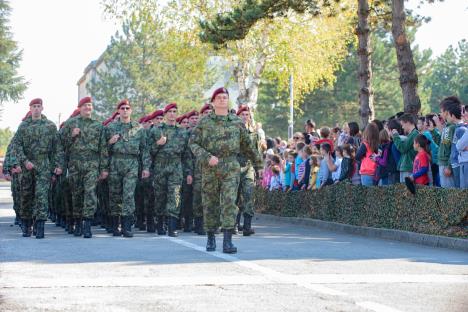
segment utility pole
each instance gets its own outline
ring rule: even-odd
[[[294,87],[293,89],[294,83],[293,76],[291,73],[290,78],[290,114],[288,130],[288,138],[290,141],[293,137],[294,125],[294,91],[293,93]]]

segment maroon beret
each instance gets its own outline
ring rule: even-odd
[[[209,103],[207,103],[201,108],[200,113],[201,114],[203,114],[206,110],[210,109],[211,110],[213,109],[212,105]]]
[[[80,113],[80,109],[78,108],[76,108],[72,113],[69,118],[72,118],[78,116]]]
[[[250,110],[249,106],[245,105],[241,105],[238,109],[237,111],[237,115],[239,115],[243,112],[246,111],[250,112]]]
[[[32,115],[30,111],[28,111],[26,115],[22,118],[22,121],[26,121],[25,120]]]
[[[85,104],[90,103],[92,102],[92,98],[88,96],[89,97],[86,97],[82,98],[79,102],[78,107],[80,107]]]
[[[148,117],[150,116],[144,116],[140,118],[138,122],[140,123],[144,123],[148,121]]]
[[[154,119],[159,116],[163,116],[164,115],[164,111],[162,110],[157,110],[155,111],[151,114],[148,116],[148,120],[150,120]]]
[[[198,116],[199,114],[197,111],[193,110],[191,111],[190,112],[186,114],[187,118],[191,118],[193,116]]]
[[[121,106],[126,105],[131,107],[130,102],[129,103],[128,99],[124,99],[120,101],[117,106],[117,110],[119,110]]]
[[[227,89],[223,87],[216,89],[213,93],[212,97],[211,98],[211,102],[213,102],[217,95],[222,94],[227,94],[229,97],[229,93]]]
[[[29,106],[31,106],[35,104],[41,104],[41,105],[43,104],[42,99],[38,98],[36,98],[32,100],[31,101],[29,104]]]
[[[177,104],[175,103],[171,103],[167,105],[166,106],[164,109],[164,114],[165,114],[171,109],[176,108],[177,110]]]

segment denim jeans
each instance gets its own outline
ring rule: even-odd
[[[446,188],[454,188],[455,186],[454,175],[452,174],[451,176],[447,177],[444,175],[444,169],[448,168],[448,166],[439,165],[439,174],[441,187]]]
[[[400,172],[400,183],[405,183],[405,178],[411,176],[412,174],[412,172],[405,171],[403,172],[404,171]]]
[[[461,163],[459,169],[460,167],[460,188],[466,189],[467,187],[468,189],[468,163]]]
[[[373,186],[375,185],[374,180],[374,176],[365,175],[361,175],[361,184],[365,186]]]

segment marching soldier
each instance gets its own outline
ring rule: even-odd
[[[237,211],[236,200],[239,183],[240,167],[237,157],[242,155],[251,160],[255,169],[261,174],[262,170],[262,159],[258,158],[258,154],[253,146],[248,133],[242,121],[236,116],[229,113],[229,95],[227,89],[221,88],[215,91],[211,99],[214,109],[214,113],[204,117],[193,131],[190,140],[190,148],[202,166],[202,195],[204,222],[208,235],[206,250],[213,252],[216,248],[215,231],[221,226],[223,233],[223,253],[236,253],[237,249],[232,242],[232,236],[236,220]]]
[[[182,129],[176,124],[177,109],[177,104],[171,103],[166,106],[164,110],[165,123],[151,129],[149,133],[148,143],[153,159],[153,180],[155,196],[155,208],[158,218],[157,227],[158,235],[165,235],[164,222],[164,217],[168,217],[168,235],[174,237],[178,235],[176,230],[180,209],[180,191],[184,174],[184,168],[187,179],[187,184],[192,184],[192,174],[190,166],[191,157],[188,147],[188,132]]]
[[[120,116],[120,120],[114,122],[109,125],[106,131],[106,140],[108,146],[110,157],[109,190],[111,214],[113,219],[114,236],[120,236],[118,228],[119,223],[118,219],[121,217],[122,230],[121,234],[125,237],[133,237],[131,230],[135,208],[135,192],[139,174],[139,163],[141,160],[142,168],[141,178],[146,180],[149,176],[150,159],[146,145],[146,137],[145,132],[139,123],[131,120],[132,109],[128,100],[125,99],[120,101],[117,107]]]
[[[255,233],[251,226],[251,222],[254,214],[254,208],[252,196],[255,184],[255,172],[251,162],[244,156],[246,155],[239,154],[238,159],[241,167],[239,189],[237,199],[237,204],[239,208],[239,212],[236,219],[236,227],[239,227],[241,214],[243,213],[244,221],[244,225],[242,228],[243,232],[243,236],[249,236]],[[238,108],[237,114],[243,121],[247,130],[253,146],[258,154],[257,158],[262,158],[260,150],[260,139],[252,124],[250,109],[247,105],[243,105]]]
[[[61,175],[63,166],[60,161],[56,161],[56,155],[58,134],[55,124],[42,115],[43,107],[43,101],[38,98],[31,100],[30,105],[31,116],[21,123],[15,136],[15,156],[18,162],[22,167],[21,190],[21,203],[20,214],[23,226],[22,228],[24,237],[31,237],[31,225],[34,217],[36,230],[36,238],[40,239],[44,237],[44,226],[47,219],[48,211],[48,197],[51,178],[52,174]]]
[[[96,189],[98,177],[103,179],[108,177],[108,154],[104,137],[103,127],[101,123],[91,118],[93,107],[92,100],[89,96],[79,100],[80,115],[65,122],[63,129],[63,150],[67,150],[69,155],[68,171],[73,205],[73,216],[75,220],[75,226],[74,235],[79,236],[83,235],[86,238],[92,238],[91,225],[91,221],[94,217],[97,207],[97,200]]]

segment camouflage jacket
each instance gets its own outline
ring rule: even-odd
[[[263,168],[262,159],[254,145],[244,124],[240,118],[234,115],[230,114],[226,116],[220,116],[212,114],[201,119],[199,123],[192,132],[189,145],[195,157],[207,165],[211,156],[215,156],[219,158],[225,158],[232,157],[237,158],[242,157],[251,160],[255,169],[259,170]]]
[[[142,166],[142,170],[149,170],[151,161],[146,143],[146,131],[139,123],[132,121],[127,124],[123,123],[119,120],[111,123],[105,128],[105,141],[107,142],[115,135],[119,135],[120,137],[118,141],[114,144],[107,144],[108,151],[111,158],[116,155],[130,155],[137,156]]]
[[[59,167],[63,168],[61,148],[58,145],[58,132],[55,124],[42,115],[40,119],[34,121],[31,116],[21,123],[16,134],[15,133],[13,153],[18,163],[22,165],[27,161],[34,163],[38,161],[46,161],[52,173],[54,167]]]
[[[70,160],[97,160],[99,163],[99,171],[108,171],[108,152],[104,134],[104,128],[101,123],[91,118],[84,118],[80,116],[69,119],[65,122],[61,131],[61,136],[62,150],[67,152]],[[80,134],[75,137],[72,137],[72,132],[74,128],[80,128]]]
[[[263,158],[261,150],[261,144],[260,137],[257,132],[251,129],[247,129],[252,145],[255,150],[258,159],[262,159]],[[241,166],[241,167],[245,167],[251,165],[248,158],[243,154],[239,154],[238,156],[238,160]]]
[[[4,162],[3,167],[3,172],[6,176],[6,174],[10,174],[10,170],[15,166],[20,164],[19,163],[16,158],[15,155],[14,149],[15,145],[15,137],[13,137],[9,143],[6,150]]]
[[[163,123],[160,126],[149,129],[148,134],[148,138],[147,140],[149,149],[154,162],[157,162],[162,159],[172,159],[175,161],[180,161],[184,171],[184,175],[193,175],[193,164],[190,149],[188,148],[189,132],[177,126],[171,126]],[[157,145],[157,141],[163,136],[167,138],[165,145]]]

